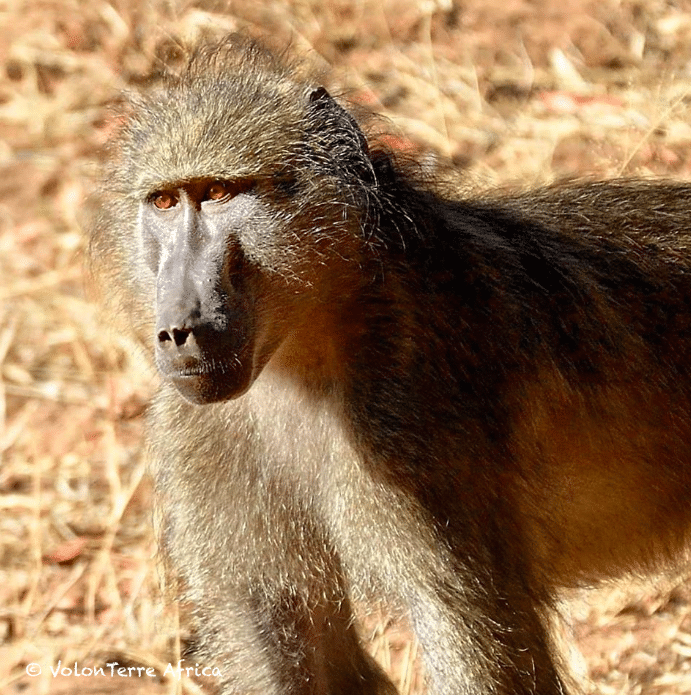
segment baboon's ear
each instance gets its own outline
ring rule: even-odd
[[[309,95],[310,104],[314,114],[320,116],[319,120],[323,128],[330,130],[340,136],[350,139],[355,136],[354,140],[360,150],[364,155],[369,156],[369,147],[365,136],[354,117],[345,109],[337,103],[322,85],[313,89]]]

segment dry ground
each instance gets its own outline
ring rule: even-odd
[[[149,520],[150,502],[142,455],[142,414],[156,377],[137,361],[128,340],[105,330],[83,288],[79,211],[92,186],[94,168],[112,125],[106,107],[120,89],[134,87],[156,72],[162,58],[175,55],[179,41],[243,27],[287,41],[334,71],[351,96],[387,114],[398,146],[431,158],[436,151],[452,157],[474,185],[529,184],[566,175],[660,174],[691,178],[691,122],[689,89],[691,66],[691,7],[682,0],[334,0],[253,0],[196,2],[111,0],[0,0],[0,508],[0,693],[199,693],[198,680],[163,677],[165,665],[178,659],[174,609],[162,607]],[[670,592],[611,593],[580,612],[574,628],[592,682],[601,693],[691,694],[691,593],[684,583]],[[424,692],[415,662],[416,647],[405,631],[379,620],[371,630],[372,647],[407,694]],[[81,670],[115,661],[127,666],[151,667],[158,677],[53,676],[51,668],[76,662]],[[29,664],[39,665],[42,675],[27,676]]]

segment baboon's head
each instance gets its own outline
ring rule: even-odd
[[[322,88],[296,78],[294,68],[247,40],[232,39],[197,52],[181,75],[167,79],[164,85],[135,100],[119,144],[120,158],[112,176],[130,211],[137,210],[137,224],[130,224],[131,236],[121,243],[155,307],[154,343],[158,369],[191,402],[206,403],[233,398],[245,392],[296,323],[308,321],[310,312],[351,291],[366,235],[364,217],[376,185],[365,139],[354,120]]]

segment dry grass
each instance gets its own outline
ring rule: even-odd
[[[79,211],[91,185],[93,168],[111,127],[106,107],[120,89],[135,86],[157,70],[161,59],[175,54],[179,41],[245,27],[287,41],[336,68],[337,77],[354,98],[372,105],[390,117],[396,144],[434,162],[435,151],[452,157],[475,185],[515,182],[530,184],[562,175],[651,173],[690,178],[691,162],[688,72],[691,67],[691,12],[661,0],[468,0],[461,4],[447,0],[337,0],[323,7],[307,0],[253,2],[198,2],[183,7],[170,0],[140,4],[134,0],[4,0],[0,10],[0,486],[0,693],[200,692],[198,679],[80,677],[51,674],[58,663],[89,668],[117,660],[121,665],[150,667],[160,676],[180,650],[175,613],[161,602],[149,518],[150,502],[142,455],[142,413],[156,378],[135,359],[136,349],[121,337],[106,333],[83,289]],[[583,613],[574,627],[593,680],[602,693],[691,693],[691,596],[683,584],[671,594],[622,605],[601,603]],[[372,631],[372,649],[393,674],[404,694],[423,692],[415,663],[416,647],[406,632],[378,621]],[[26,666],[39,663],[43,675],[28,677]]]

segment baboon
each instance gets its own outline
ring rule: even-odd
[[[186,67],[133,98],[115,140],[90,244],[95,273],[154,357],[163,381],[150,409],[149,435],[163,552],[180,583],[180,596],[192,609],[199,642],[198,662],[219,667],[223,694],[393,694],[396,689],[362,647],[354,625],[353,605],[380,596],[405,613],[420,641],[430,692],[440,695],[562,695],[570,687],[549,629],[559,591],[621,574],[678,566],[691,523],[691,184],[627,180],[557,184],[529,192],[461,196],[446,175],[435,178],[389,150],[296,61],[245,38],[232,37],[196,48]]]

